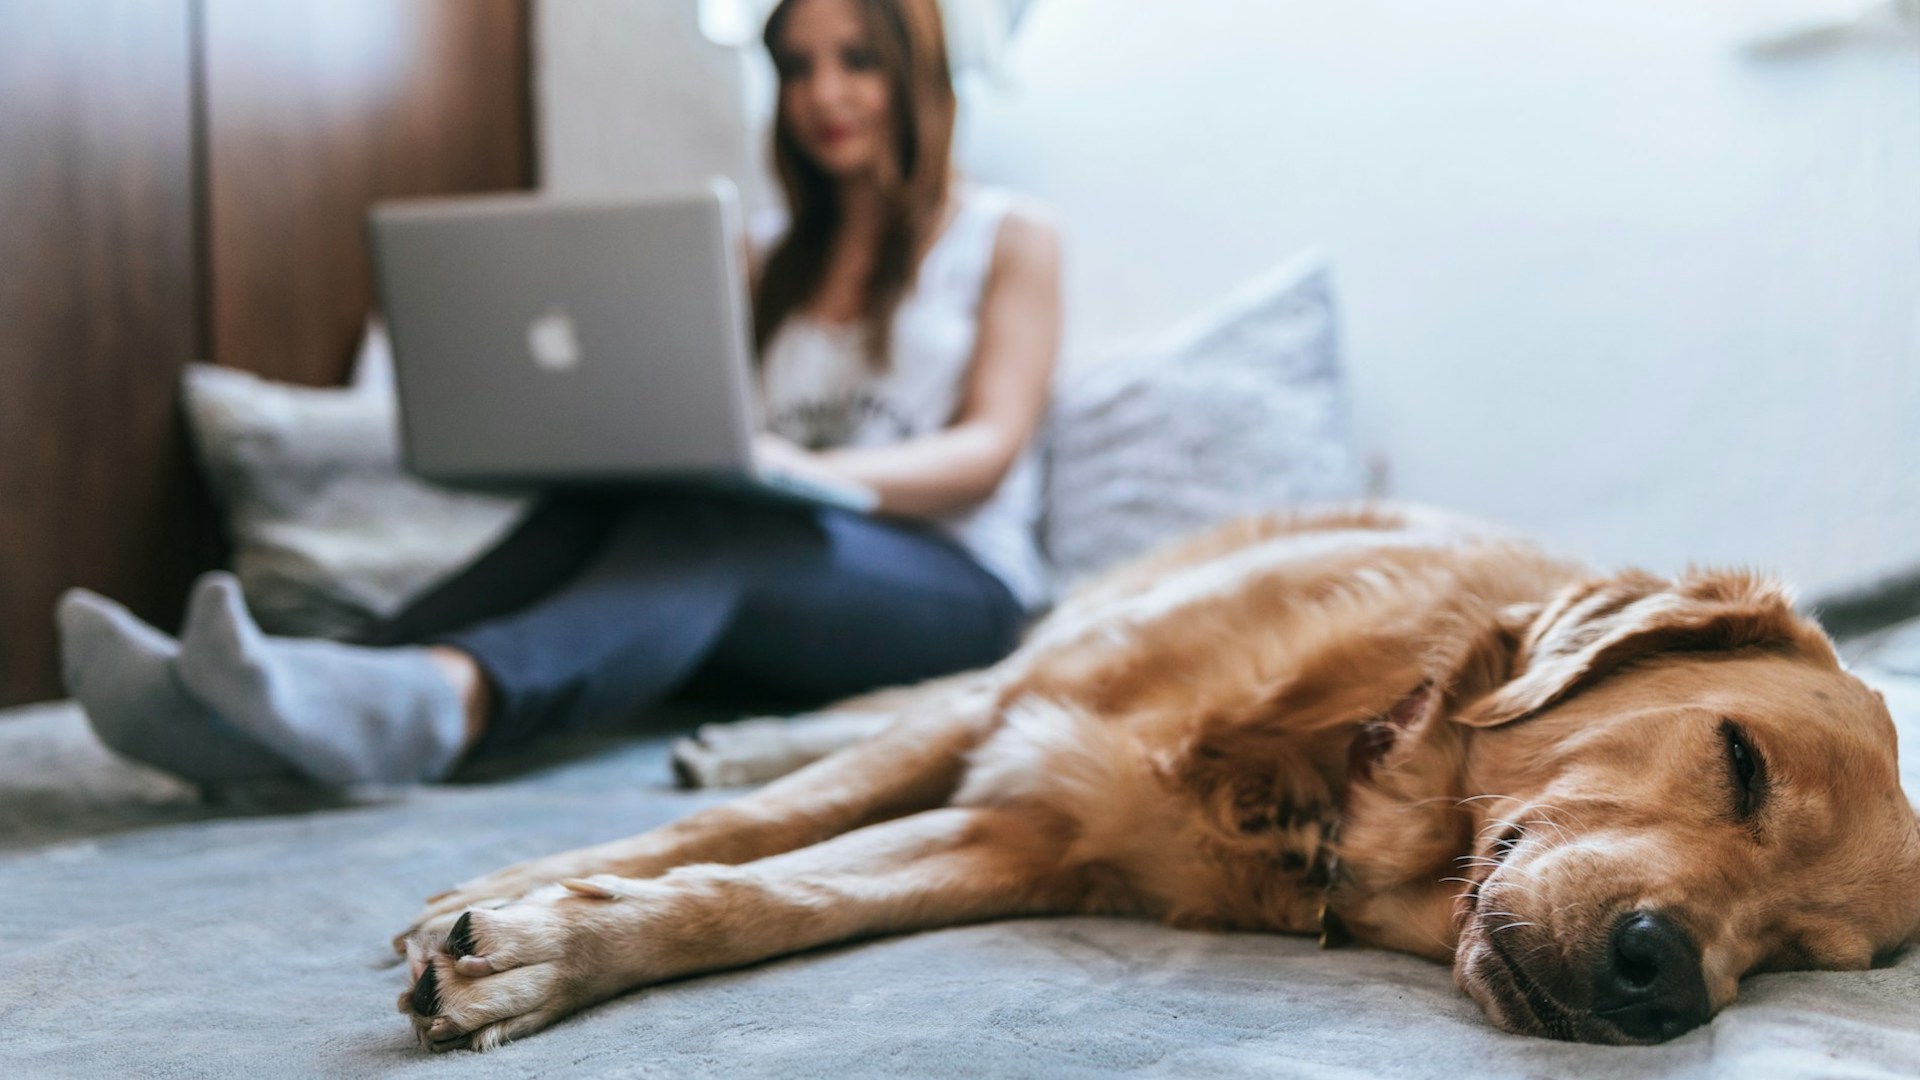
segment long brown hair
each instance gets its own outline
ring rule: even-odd
[[[879,176],[886,203],[885,219],[861,308],[870,363],[877,370],[886,368],[893,313],[913,284],[919,256],[936,228],[949,188],[955,97],[937,0],[852,0],[861,12],[881,68],[889,78],[893,153]],[[790,212],[791,226],[768,256],[754,291],[755,344],[763,352],[784,321],[814,299],[824,280],[831,243],[841,225],[834,179],[806,155],[793,135],[782,92],[773,131],[773,161]],[[781,0],[766,23],[762,41],[774,53],[795,0]]]

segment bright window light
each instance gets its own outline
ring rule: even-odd
[[[699,25],[704,36],[718,44],[735,47],[745,46],[756,40],[765,14],[765,6],[757,0],[699,0]]]

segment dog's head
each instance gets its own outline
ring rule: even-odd
[[[1779,586],[1745,574],[1695,573],[1675,583],[1637,573],[1570,588],[1546,606],[1512,611],[1506,674],[1491,691],[1458,706],[1451,719],[1473,729],[1464,746],[1464,773],[1482,797],[1472,803],[1478,829],[1457,910],[1456,980],[1499,1025],[1512,1031],[1599,1042],[1658,1042],[1695,1027],[1734,999],[1740,977],[1759,970],[1866,968],[1913,938],[1920,925],[1920,827],[1899,783],[1894,727],[1881,697],[1842,669],[1826,636],[1793,611]]]

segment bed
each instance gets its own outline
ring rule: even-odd
[[[658,715],[659,731],[606,734],[552,747],[544,759],[446,786],[331,798],[267,790],[212,803],[167,777],[115,759],[97,744],[69,702],[0,713],[0,1068],[0,1075],[386,1075],[830,1076],[971,1075],[1071,1077],[1125,1073],[1174,1076],[1909,1076],[1920,1059],[1920,950],[1869,973],[1784,973],[1748,979],[1738,1002],[1709,1025],[1653,1049],[1581,1046],[1502,1034],[1490,1026],[1439,965],[1379,950],[1320,950],[1311,939],[1171,930],[1144,923],[1086,918],[1015,921],[860,943],[632,993],[488,1056],[429,1057],[393,1006],[404,979],[385,944],[426,894],[505,862],[654,826],[725,796],[673,790],[666,757],[669,735],[699,717]],[[1907,790],[1920,792],[1920,623],[1855,650],[1857,666],[1887,694],[1901,728]]]

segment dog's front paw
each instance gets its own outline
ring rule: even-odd
[[[486,1050],[539,1030],[569,1014],[627,988],[613,953],[602,947],[610,907],[621,901],[621,878],[603,877],[570,881],[540,889],[515,902],[491,909],[475,908],[456,914],[444,930],[430,924],[414,931],[405,942],[412,984],[399,998],[399,1010],[409,1015],[422,1046],[435,1051],[465,1048]]]

